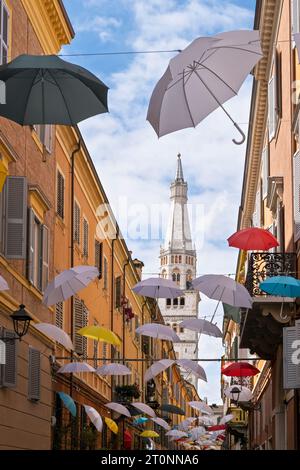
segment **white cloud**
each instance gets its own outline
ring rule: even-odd
[[[121,21],[115,17],[101,16],[96,16],[93,18],[81,19],[75,27],[76,33],[89,32],[93,32],[98,34],[98,36],[102,42],[112,41],[114,37],[115,30],[121,26]]]
[[[81,127],[105,189],[117,214],[121,198],[127,198],[128,207],[135,203],[144,204],[148,215],[151,211],[151,205],[169,203],[169,184],[174,176],[177,152],[181,152],[185,176],[190,186],[190,203],[203,205],[203,218],[197,221],[197,225],[204,234],[204,241],[198,247],[198,271],[202,274],[207,272],[234,273],[237,253],[226,245],[226,238],[235,230],[240,196],[245,146],[235,146],[230,139],[237,136],[231,123],[221,110],[216,111],[195,129],[188,129],[164,137],[158,140],[149,123],[145,121],[148,100],[155,84],[165,69],[172,54],[136,55],[124,70],[112,74],[109,78],[109,102],[110,114],[98,116],[83,123]],[[173,49],[184,46],[197,36],[213,33],[217,30],[236,29],[250,26],[251,12],[226,1],[204,0],[189,0],[185,2],[152,0],[145,2],[131,0],[130,7],[134,16],[134,27],[123,40],[134,50]],[[159,240],[128,240],[129,249],[145,263],[145,273],[158,273]],[[242,88],[238,96],[225,105],[238,122],[247,123],[250,97],[250,78]],[[220,402],[220,364],[203,364],[209,375],[209,384],[200,386],[201,395],[208,395],[210,402]],[[203,337],[200,342],[200,355],[220,357],[222,353],[221,340]],[[200,315],[211,315],[216,303],[203,300],[200,305]],[[222,327],[222,317],[217,316],[218,324]],[[119,27],[113,21],[109,27]],[[97,19],[99,25],[101,30],[102,20]],[[121,227],[126,232],[123,219]],[[247,131],[247,125],[242,125],[243,130]]]

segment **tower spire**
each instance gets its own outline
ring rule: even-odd
[[[178,181],[184,181],[182,165],[181,159],[181,155],[182,154],[178,153],[177,158],[177,165],[176,176],[175,180]]]

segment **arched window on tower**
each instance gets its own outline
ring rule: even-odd
[[[188,264],[188,256],[185,257],[186,260],[186,264]]]
[[[174,273],[173,272],[172,277],[173,282],[176,282],[176,273]]]
[[[183,262],[182,261],[182,257],[183,256],[179,255],[179,263]]]
[[[174,298],[173,301],[173,306],[176,307],[178,306],[178,298]]]
[[[175,262],[177,265],[178,261],[178,257],[179,256],[175,255]]]
[[[181,297],[180,300],[180,305],[181,307],[185,306],[185,297]]]
[[[186,288],[187,290],[191,290],[192,288],[192,273],[189,269],[186,274]]]
[[[171,259],[171,263],[174,264],[174,256],[172,254]]]
[[[180,275],[178,272],[176,278],[177,284],[181,283],[180,282]]]
[[[166,307],[169,308],[171,307],[171,300],[172,299],[168,298],[166,300]]]

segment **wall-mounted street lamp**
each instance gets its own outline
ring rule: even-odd
[[[241,393],[241,389],[238,387],[234,387],[231,389],[230,396],[231,400],[238,403],[239,399]]]
[[[27,334],[31,320],[32,320],[31,316],[27,313],[25,309],[25,305],[21,304],[19,307],[19,309],[11,314],[10,317],[13,321],[14,331],[16,335],[15,337],[7,337],[1,336],[0,339],[4,342],[12,341],[17,339],[21,340],[21,338]]]

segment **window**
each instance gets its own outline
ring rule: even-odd
[[[172,275],[172,279],[175,283],[176,281],[176,275],[174,272]]]
[[[178,272],[176,278],[177,283],[181,282],[180,281],[180,275]]]
[[[50,153],[52,152],[52,126],[49,124],[44,125],[38,124],[40,125],[34,125],[33,127],[40,141],[43,145],[49,154]]]
[[[28,278],[31,283],[41,291],[44,291],[48,283],[49,261],[49,230],[36,216],[33,210],[30,207],[29,212],[29,233],[28,256]]]
[[[282,85],[281,78],[282,74],[281,53],[275,50],[273,65],[273,76],[270,78],[268,88],[268,115],[269,137],[270,142],[274,137],[276,132],[278,122],[281,117],[282,113]]]
[[[291,0],[292,4],[292,33],[299,33],[300,31],[300,0]]]
[[[40,351],[33,348],[29,346],[29,359],[28,363],[29,367],[28,374],[28,399],[34,401],[40,400],[41,384],[41,380],[40,375],[41,377],[40,355]]]
[[[88,325],[88,311],[83,301],[77,297],[74,297],[73,307],[74,323],[75,339],[74,344],[76,354],[87,356],[87,338],[75,333],[80,329]]]
[[[172,299],[168,298],[166,300],[166,306],[169,307],[171,306],[171,300]]]
[[[182,327],[180,327],[180,333],[184,333],[184,328]]]
[[[115,280],[115,308],[120,308],[121,306],[121,294],[122,296],[121,289],[121,276],[118,276]]]
[[[0,43],[1,48],[0,55],[0,63],[5,65],[8,61],[8,27],[9,13],[4,1],[2,1],[4,0],[0,1],[0,39],[1,45]]]
[[[173,301],[173,306],[176,307],[178,306],[178,298],[174,298]]]
[[[252,223],[253,227],[259,227],[261,226],[262,208],[262,199],[261,194],[262,196],[261,185],[261,180],[259,180],[258,185],[258,189],[256,194],[255,205],[254,211],[252,217]]]
[[[174,261],[174,256],[172,254],[171,258],[171,262],[173,265]]]
[[[183,262],[182,261],[182,257],[183,256],[179,255],[179,263]]]
[[[74,203],[74,241],[80,244],[80,209],[79,205],[75,202]]]
[[[55,325],[59,328],[63,329],[64,327],[64,303],[62,302],[60,302],[55,305]]]
[[[64,219],[64,199],[65,181],[64,177],[61,172],[57,169],[57,188],[56,207],[57,215]]]
[[[2,247],[6,258],[11,259],[26,259],[26,246],[27,224],[27,181],[25,177],[7,176],[4,188],[2,193],[4,202],[3,207],[3,216]]]
[[[263,150],[262,155],[262,197],[264,200],[267,196],[268,192],[268,187],[269,167],[269,150],[267,145]]]
[[[83,255],[86,259],[88,257],[89,249],[89,227],[88,222],[84,217],[83,219]]]
[[[103,254],[103,244],[101,243],[97,240],[95,240],[95,267],[97,267],[99,272],[99,274],[98,278],[101,279],[102,277],[102,272]]]
[[[17,383],[17,367],[18,345],[18,341],[15,340],[11,341],[6,341],[5,344],[6,351],[5,352],[6,360],[5,365],[0,365],[0,388],[3,387],[12,388],[16,387]],[[15,337],[15,333],[13,331],[7,330],[0,328],[0,334],[4,336],[4,338],[10,338]]]
[[[185,304],[185,297],[181,297],[180,300],[180,306],[184,306]]]
[[[104,257],[103,268],[103,288],[106,289],[107,289],[108,285],[108,263],[106,257]]]

